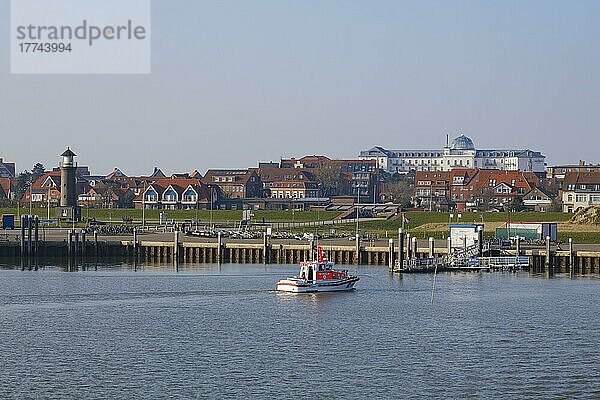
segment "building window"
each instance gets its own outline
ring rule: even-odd
[[[186,202],[196,202],[196,198],[197,198],[195,190],[189,189],[184,193],[183,198],[183,200]]]
[[[151,189],[146,192],[145,199],[146,202],[156,202],[158,198],[157,192]]]

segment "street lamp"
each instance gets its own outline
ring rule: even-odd
[[[146,182],[144,179],[144,188],[142,194],[142,226],[145,227],[145,198],[146,186]]]
[[[211,232],[213,229],[213,196],[214,194],[212,185],[209,185],[210,206],[210,226]]]
[[[360,198],[360,183],[358,183],[357,186],[357,198],[356,217],[356,237],[358,241],[359,227],[359,218]]]
[[[32,213],[32,196],[33,182],[33,178],[30,182],[30,188],[29,186],[30,192],[29,210],[29,214],[31,217]]]
[[[195,218],[194,225],[196,226],[196,230],[197,230],[198,222],[198,218],[199,200],[199,195],[197,194],[194,196],[193,197],[195,201]],[[198,191],[199,193],[199,190]]]
[[[49,225],[50,215],[50,187],[48,188],[47,199],[47,218],[48,222],[47,222]]]
[[[433,211],[432,210],[433,192],[433,181],[430,181],[429,199],[429,212]]]

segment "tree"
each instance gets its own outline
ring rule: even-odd
[[[411,186],[407,181],[402,180],[396,182],[388,183],[387,186],[388,190],[394,201],[394,202],[399,204],[403,207],[411,207],[412,193],[413,190]]]
[[[40,163],[36,163],[33,168],[31,172],[32,177],[33,181],[37,180],[40,177],[45,173],[45,169],[44,165]]]
[[[21,199],[31,184],[32,180],[32,173],[28,171],[23,171],[16,176],[15,183],[15,191],[17,199]]]
[[[45,173],[45,169],[44,165],[40,163],[36,163],[33,167],[31,172],[26,170],[18,174],[15,180],[15,193],[18,202],[20,200],[34,182]]]
[[[319,168],[315,173],[315,178],[320,188],[321,195],[327,197],[339,194],[339,191],[342,177],[341,174],[341,165],[337,163],[328,163]]]
[[[133,191],[131,190],[127,190],[120,196],[117,204],[119,209],[120,208],[133,208],[134,206],[134,201],[135,195]]]
[[[523,196],[521,195],[516,195],[512,200],[511,208],[513,212],[514,211],[519,212],[524,210],[525,209],[523,201]]]

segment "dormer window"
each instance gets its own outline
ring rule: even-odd
[[[158,199],[158,195],[156,191],[153,189],[151,188],[147,190],[144,197],[146,202],[156,202]]]
[[[197,200],[197,195],[195,191],[190,188],[183,194],[183,201],[186,202],[196,202]]]
[[[176,202],[177,200],[177,193],[172,188],[168,188],[163,195],[163,200],[167,202]]]

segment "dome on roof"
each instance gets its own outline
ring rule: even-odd
[[[451,148],[455,150],[475,150],[474,144],[472,140],[468,137],[462,134],[453,140]]]

